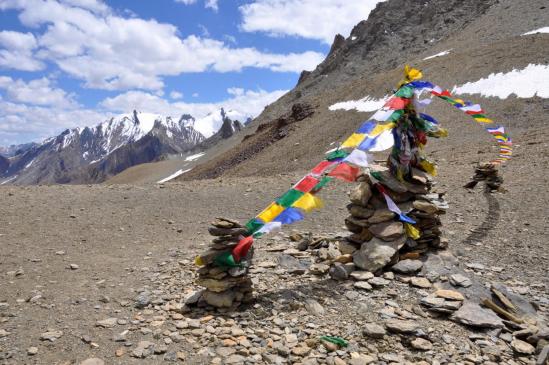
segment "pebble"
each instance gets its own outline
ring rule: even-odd
[[[385,325],[388,330],[392,332],[404,334],[410,334],[415,332],[419,329],[419,325],[416,321],[392,319],[385,322]]]
[[[102,359],[96,358],[88,358],[80,363],[80,365],[105,365],[105,363]]]
[[[428,340],[419,337],[411,341],[411,346],[415,349],[423,351],[429,351],[433,349],[433,344]]]
[[[375,323],[366,323],[363,328],[362,331],[364,335],[369,337],[376,338],[382,338],[386,333],[386,329],[381,326]]]
[[[38,348],[33,346],[34,347],[29,347],[27,350],[27,354],[31,356],[33,356],[37,354],[38,352]]]
[[[407,259],[399,261],[396,265],[395,265],[391,267],[392,270],[398,273],[403,274],[410,274],[414,273],[418,271],[423,267],[423,263],[418,260]]]
[[[530,344],[524,341],[518,339],[514,339],[511,343],[511,345],[512,349],[518,353],[522,354],[529,355],[533,354],[535,352],[535,348]]]
[[[421,288],[430,288],[432,285],[428,279],[423,277],[412,277],[410,281],[410,284],[413,286]]]

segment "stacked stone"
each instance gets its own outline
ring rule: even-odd
[[[221,264],[217,259],[222,255],[230,253],[237,244],[243,235],[247,233],[247,229],[235,221],[224,218],[218,218],[208,229],[209,233],[214,237],[210,243],[208,251],[199,256],[200,264],[204,265],[198,271],[198,278],[196,282],[199,286],[207,288],[186,302],[187,305],[197,304],[202,305],[207,304],[219,308],[228,308],[235,307],[243,303],[253,300],[252,285],[252,281],[247,275],[251,264],[253,253],[253,247],[248,251],[247,255],[238,262],[238,266],[232,267]]]
[[[491,163],[483,163],[475,168],[475,174],[472,178],[470,182],[465,185],[466,188],[474,188],[478,183],[485,180],[486,186],[489,190],[500,190],[501,186],[503,183],[503,177],[499,173],[497,166]]]
[[[439,249],[447,247],[446,241],[441,239],[441,222],[439,215],[444,213],[448,206],[441,194],[431,193],[432,179],[426,172],[413,168],[411,181],[400,182],[385,167],[377,166],[376,171],[385,191],[392,199],[401,211],[417,223],[412,226],[419,230],[419,237],[412,239],[404,224],[393,211],[389,210],[385,198],[366,174],[359,178],[360,183],[350,194],[351,203],[347,207],[350,215],[345,221],[347,229],[352,233],[346,240],[357,249],[352,254],[355,270],[363,270],[375,273],[390,265],[396,264],[400,258],[416,258],[422,253],[431,248]]]

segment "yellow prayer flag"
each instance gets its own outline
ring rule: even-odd
[[[390,129],[394,128],[396,124],[393,122],[385,124],[377,124],[374,128],[368,135],[370,137],[375,137],[385,131]]]
[[[341,147],[344,148],[348,147],[353,148],[357,147],[364,139],[366,136],[366,134],[358,133],[353,133],[348,139],[344,141]]]
[[[300,208],[306,212],[309,212],[314,209],[318,209],[322,208],[323,204],[322,200],[314,195],[309,193],[306,193],[300,198],[295,202],[292,205],[292,207]]]
[[[421,160],[419,164],[422,169],[433,177],[437,175],[437,173],[435,165],[427,160]]]
[[[196,266],[204,266],[205,264],[201,256],[198,256],[196,257],[194,262]]]
[[[417,80],[422,78],[422,72],[419,70],[406,65],[405,68],[405,77],[408,81],[412,81]]]
[[[474,118],[476,122],[483,123],[488,123],[486,124],[493,123],[493,120],[489,119],[490,118],[486,118],[480,117],[482,118]]]
[[[407,236],[415,240],[416,240],[420,238],[420,231],[415,227],[409,223],[404,223],[405,228]]]
[[[270,222],[278,216],[284,209],[285,208],[281,206],[276,203],[273,202],[264,210],[256,217],[262,220],[262,221],[266,223]]]

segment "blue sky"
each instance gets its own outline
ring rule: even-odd
[[[357,22],[367,17],[378,0],[111,0],[0,0],[0,146],[40,140],[68,128],[98,124],[108,117],[133,110],[176,116],[187,112],[198,118],[222,106],[238,110],[247,115],[256,116],[262,109],[294,86],[302,69],[312,70],[325,56],[336,32],[347,36]]]

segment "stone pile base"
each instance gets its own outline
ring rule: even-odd
[[[343,280],[351,276],[360,276],[360,272],[379,273],[386,267],[395,265],[402,260],[406,261],[394,267],[396,272],[411,273],[418,270],[421,266],[419,260],[415,266],[412,259],[418,259],[420,255],[430,249],[442,249],[447,247],[447,241],[441,238],[441,222],[439,217],[448,207],[441,194],[431,192],[432,182],[431,177],[422,171],[413,169],[412,182],[399,182],[386,168],[378,167],[377,173],[383,189],[391,198],[405,215],[417,223],[408,228],[393,211],[389,210],[384,196],[366,174],[359,178],[360,185],[350,192],[351,203],[347,207],[350,214],[345,221],[346,227],[352,234],[336,245],[332,244],[317,251],[318,261],[312,268],[313,272],[317,271],[320,275],[328,266],[331,278]]]
[[[213,237],[209,250],[199,256],[199,263],[203,265],[198,271],[198,277],[195,284],[206,288],[187,299],[186,304],[202,306],[210,305],[217,308],[227,308],[236,307],[242,303],[248,302],[253,299],[252,280],[247,276],[253,255],[253,247],[249,250],[247,255],[239,262],[237,267],[224,266],[219,260],[220,255],[229,254],[239,241],[243,234],[247,232],[246,228],[235,221],[219,217],[208,230]]]

